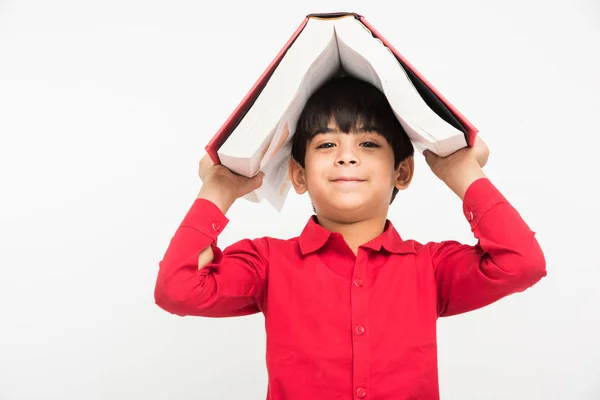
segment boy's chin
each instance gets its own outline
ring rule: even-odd
[[[335,199],[334,197],[321,206],[315,208],[321,213],[328,217],[330,214],[332,218],[339,220],[351,220],[362,219],[377,210],[381,206],[376,202],[371,199],[355,198],[351,196],[345,196],[341,199]]]

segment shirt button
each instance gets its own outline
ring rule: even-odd
[[[213,222],[212,226],[213,230],[218,232],[219,230],[220,232],[221,226],[221,225],[217,222]]]
[[[358,278],[355,278],[354,280],[354,284],[358,287],[362,287],[364,283],[362,279]]]
[[[355,330],[355,333],[360,336],[364,334],[365,330],[366,329],[362,326],[357,326]]]
[[[469,212],[466,212],[466,217],[468,221],[472,221],[473,219],[473,213],[471,211],[467,211]]]
[[[356,393],[359,398],[363,398],[366,397],[366,393],[367,394],[365,389],[361,387],[359,387],[356,392]]]

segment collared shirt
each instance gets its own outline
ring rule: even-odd
[[[531,230],[512,206],[487,178],[481,178],[470,185],[463,199],[463,212],[477,241],[476,246],[450,241],[422,243],[402,239],[388,219],[383,234],[359,247],[356,257],[340,234],[325,230],[312,215],[299,237],[285,240],[267,237],[241,240],[221,250],[217,245],[217,237],[229,221],[214,204],[204,199],[196,199],[172,239],[160,265],[155,290],[155,302],[166,311],[180,316],[231,317],[263,312],[265,319],[268,380],[267,400],[346,400],[355,399],[380,400],[439,400],[436,328],[437,317],[457,314],[480,308],[511,294],[525,290],[546,275],[544,255]],[[198,271],[198,253],[211,245],[216,258]]]

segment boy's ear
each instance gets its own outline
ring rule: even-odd
[[[288,176],[297,194],[304,194],[307,190],[305,170],[292,156],[288,162]]]
[[[395,171],[396,180],[395,178],[394,186],[399,190],[407,189],[414,175],[414,156],[410,156],[403,160]]]

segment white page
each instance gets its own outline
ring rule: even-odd
[[[231,157],[251,159],[261,154],[262,149],[256,149],[256,143],[267,139],[269,134],[273,134],[275,126],[293,99],[307,71],[319,56],[323,50],[329,46],[333,33],[333,27],[330,22],[311,19],[309,20],[302,33],[288,50],[273,73],[251,108],[219,150],[219,155],[225,155]],[[258,171],[252,171],[252,175]]]
[[[291,140],[296,128],[297,121],[309,98],[322,84],[339,72],[340,67],[336,38],[332,36],[327,48],[317,57],[306,73],[292,101],[280,120],[270,145],[262,160],[260,169],[265,173],[263,186],[256,190],[258,197],[267,199],[279,212],[291,187],[288,178],[287,171],[291,148]]]
[[[371,77],[372,70],[378,75],[380,83],[378,87],[384,92],[397,117],[412,141],[441,155],[441,149],[447,154],[467,145],[463,133],[449,124],[436,114],[423,100],[410,80],[406,72],[390,50],[379,41],[364,34],[366,28],[359,21],[347,19],[336,21],[336,30],[343,68],[351,70],[359,77],[364,74],[363,79],[378,82]],[[440,146],[440,141],[444,141],[444,146]]]

